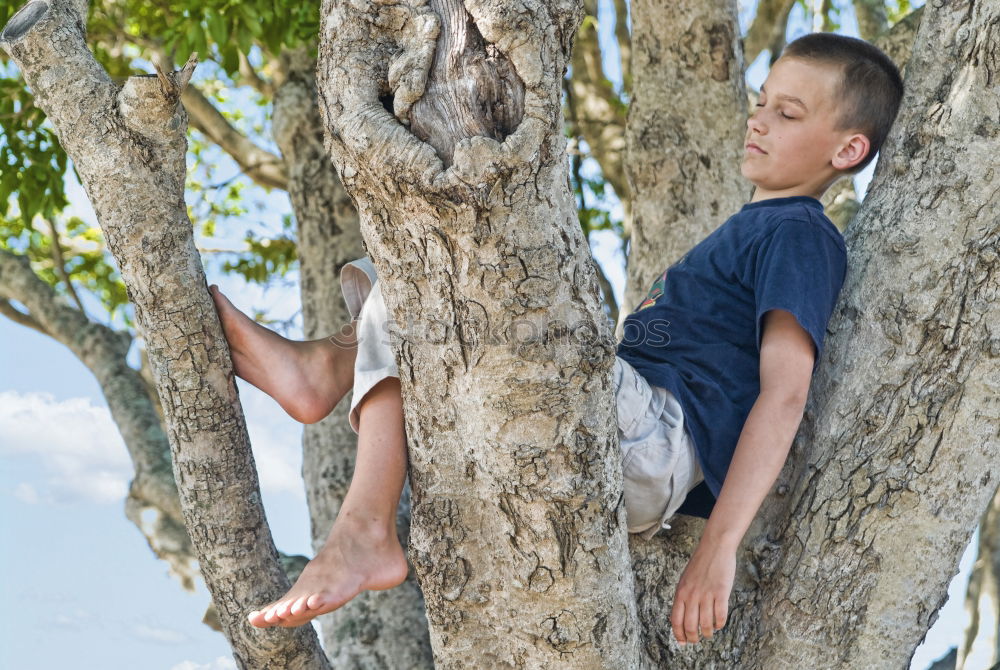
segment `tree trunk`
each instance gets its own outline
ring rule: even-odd
[[[958,650],[956,666],[959,670],[976,670],[969,660],[973,655],[983,667],[992,667],[1000,662],[1000,488],[998,488],[988,509],[980,522],[977,558],[970,577],[966,595],[965,608],[971,619],[964,639]]]
[[[659,274],[746,202],[753,189],[736,168],[742,155],[747,103],[743,75],[744,68],[739,35],[735,0],[665,3],[635,0],[632,6],[633,19],[632,62],[634,85],[626,132],[628,159],[624,162],[633,193],[631,249],[628,258],[628,279],[619,322],[633,310]]]
[[[801,431],[777,486],[780,496],[765,503],[758,530],[751,529],[752,544],[764,548],[755,566],[763,586],[760,599],[738,613],[720,644],[729,648],[738,639],[746,667],[904,667],[935,618],[960,556],[1000,481],[1000,444],[997,437],[1000,366],[1000,261],[996,155],[1000,152],[997,51],[1000,40],[1000,2],[927,5],[909,63],[901,112],[879,161],[869,195],[846,233],[850,265]]]
[[[603,318],[589,250],[578,225],[569,188],[560,107],[561,79],[581,12],[578,4],[529,2],[516,11],[505,3],[439,1],[427,6],[323,2],[318,85],[329,153],[360,211],[362,231],[383,285],[387,306],[397,326],[393,345],[400,363],[413,490],[413,512],[409,551],[425,596],[436,665],[441,668],[553,667],[564,662],[575,668],[637,667],[634,599],[628,561],[620,463],[611,394],[612,339]]]
[[[628,259],[628,279],[618,325],[633,310],[657,275],[747,201],[751,188],[736,168],[742,152],[747,100],[743,78],[744,68],[735,1],[727,0],[708,2],[655,3],[648,0],[633,0],[633,94],[626,131],[628,152],[625,164],[633,195],[633,229]],[[671,521],[671,529],[647,541],[631,536],[630,545],[644,654],[658,667],[702,667],[701,645],[680,649],[669,624],[676,584],[697,544],[705,520],[681,515]],[[752,592],[752,584],[738,571],[733,593]]]
[[[788,503],[784,501],[788,494],[791,480],[787,476],[783,476],[776,487],[777,495],[765,502],[764,511],[745,539],[740,555],[740,564],[747,568],[737,572],[736,583],[731,600],[731,616],[726,628],[711,642],[704,642],[696,647],[680,651],[672,641],[673,636],[664,613],[670,611],[677,580],[700,534],[704,522],[698,519],[679,517],[667,537],[661,536],[648,543],[632,540],[631,547],[635,569],[639,616],[645,636],[644,643],[645,651],[660,665],[674,667],[825,667],[829,665],[827,653],[812,649],[802,656],[785,656],[774,651],[769,647],[753,646],[760,636],[767,634],[772,639],[788,639],[788,643],[780,649],[795,648],[802,643],[791,636],[785,637],[788,632],[801,629],[804,624],[811,626],[808,634],[813,635],[820,626],[813,620],[802,617],[800,612],[791,608],[782,612],[782,617],[768,616],[768,612],[762,612],[762,606],[758,599],[770,595],[775,598],[774,589],[794,590],[807,598],[818,590],[823,593],[826,581],[833,581],[839,573],[834,562],[826,564],[826,569],[816,574],[801,569],[804,574],[790,573],[795,576],[783,575],[782,579],[774,580],[770,575],[778,559],[778,552],[782,550],[780,539],[773,530],[764,533],[764,529],[778,527],[775,509],[791,514],[803,514],[799,509],[788,513]],[[892,573],[912,575],[915,582],[934,585],[929,592],[943,594],[957,563],[957,558],[966,545],[968,537],[984,505],[981,498],[962,498],[967,506],[964,520],[952,526],[954,530],[950,537],[946,529],[936,535],[927,534],[938,547],[942,545],[941,537],[947,537],[945,544],[950,552],[943,554],[936,549],[929,554],[940,559],[936,562],[926,562],[924,570],[904,571],[896,570]],[[979,79],[978,83],[966,82],[971,90],[967,94],[956,93],[953,99],[984,100],[996,100],[997,94],[995,82],[991,88],[989,77],[991,62],[988,58],[975,58],[974,53],[995,53],[995,42],[984,41],[994,39],[995,31],[977,33],[974,28],[967,33],[963,27],[963,36],[981,34],[979,46],[953,47],[953,51],[941,51],[939,46],[939,53],[960,53],[962,58],[948,59],[939,58],[936,67],[946,67],[956,59],[964,63],[986,62],[986,67],[965,66],[970,73],[976,72]],[[642,3],[633,4],[634,20],[634,33],[633,38],[636,54],[634,62],[637,92],[634,105],[638,107],[642,99],[641,89],[656,72],[643,73],[643,63],[656,63],[658,70],[662,70],[663,54],[652,51],[646,56],[640,55],[643,31],[649,32],[652,26],[658,26],[662,29],[656,34],[664,52],[679,41],[664,39],[662,27],[672,25],[676,22],[662,21],[655,23],[644,19],[651,15]],[[968,193],[965,208],[956,208],[954,216],[959,220],[967,220],[970,229],[974,230],[978,221],[983,220],[983,213],[991,211],[990,205],[980,208],[983,203],[995,202],[995,197],[988,188],[990,180],[994,178],[992,172],[980,170],[979,180],[974,180],[979,190],[966,191],[964,184],[971,183],[965,173],[958,175],[949,174],[952,165],[958,161],[948,155],[941,161],[946,166],[942,171],[950,177],[947,183],[962,183],[961,193]],[[953,147],[968,143],[970,137],[976,137],[976,147],[982,136],[996,140],[995,109],[993,105],[991,120],[984,121],[978,116],[978,124],[972,107],[959,109],[955,113],[964,115],[963,123],[968,123],[972,126],[946,128]],[[912,42],[912,35],[920,18],[919,11],[899,23],[878,41],[898,62],[905,63],[909,57],[908,42]],[[956,444],[976,444],[976,440],[970,437],[969,433],[978,434],[980,449],[993,449],[994,464],[996,460],[996,442],[989,443],[985,436],[990,417],[996,414],[979,408],[980,417],[961,425],[963,416],[975,416],[975,410],[965,409],[953,426],[948,426],[947,430],[960,429],[965,434],[953,439]],[[830,602],[814,600],[817,616],[829,627],[838,621],[847,620],[854,616],[855,627],[859,619],[863,618],[865,611],[888,606],[885,601],[875,604],[861,598],[856,602],[842,602],[841,608],[855,611],[828,619],[830,612],[823,609]],[[913,184],[919,184],[920,175],[916,174],[911,178],[896,178],[887,193],[896,192],[901,201],[899,205],[886,207],[888,211],[905,212],[903,198],[914,201],[926,196],[927,189],[932,189],[932,194],[940,188],[941,181],[925,184],[925,190],[915,190]],[[951,353],[964,353],[971,351],[976,357],[983,351],[990,352],[995,348],[996,334],[983,329],[989,328],[990,319],[980,312],[975,322],[979,328],[978,334],[967,339],[968,335],[963,335],[961,351]],[[986,272],[995,271],[996,261],[990,262],[989,250],[996,247],[995,227],[980,228],[980,240],[970,240],[969,258],[959,262],[958,265],[975,263],[975,253],[986,254],[986,260],[980,262]],[[656,141],[665,142],[655,135],[653,139],[641,143],[648,151],[649,159],[640,154],[630,154],[626,164],[633,174],[654,174],[656,169],[656,149],[662,153],[670,150],[656,145]],[[908,659],[916,643],[931,624],[930,616],[937,606],[930,607],[925,603],[907,603],[900,606],[912,608],[912,615],[921,618],[915,627],[908,630],[913,643],[903,651]],[[668,211],[674,198],[668,190],[648,191],[644,194],[640,187],[634,190],[636,199],[648,198],[650,211]],[[912,268],[884,279],[880,277],[868,278],[864,290],[878,292],[879,287],[894,286],[904,286]],[[875,380],[853,379],[845,388],[851,388],[852,395],[863,397],[875,397],[879,390],[873,386]],[[846,379],[843,367],[831,372],[828,368],[831,364],[827,363],[822,366],[827,370],[822,379],[818,376],[814,381],[814,395],[819,396],[821,388],[829,394],[833,390],[825,380],[827,376],[840,380]],[[655,271],[661,271],[671,260],[655,252],[651,253],[649,247],[633,242],[629,260],[631,268],[636,255],[659,259],[660,267]],[[970,305],[974,302],[973,294],[967,292],[963,286],[949,286],[940,291],[941,298],[954,296],[955,308],[967,300]],[[863,342],[859,345],[852,340],[843,347],[850,347],[853,352],[873,352],[872,359],[879,355],[878,362],[891,357],[892,353],[885,353],[886,341],[879,346],[866,346]],[[843,491],[832,505],[838,509],[849,507],[852,496],[864,492],[864,488],[852,492],[850,486],[841,484],[839,490]],[[984,372],[982,367],[965,378],[966,370],[953,376],[980,386],[980,391],[992,373]],[[912,316],[907,312],[895,317],[893,309],[882,306],[875,312],[874,320],[892,322],[905,316],[908,321]],[[940,497],[945,489],[940,480],[924,480],[920,486],[925,495],[934,495]],[[879,240],[865,241],[864,249],[859,243],[852,252],[852,267],[854,256],[888,246]],[[630,127],[627,131],[630,137],[642,138],[641,116],[632,111],[630,115]],[[898,300],[898,295],[926,295],[927,291],[916,280],[912,280],[908,291],[894,293],[893,297]],[[854,667],[868,663],[882,664],[876,656],[860,654],[854,657]],[[917,378],[921,374],[916,369],[905,371],[906,365],[913,365],[914,359],[900,355],[900,370]],[[909,220],[922,231],[933,227],[933,219],[922,219],[916,224],[916,216],[911,214]],[[796,471],[804,470],[802,448],[798,447],[789,460],[798,464]],[[940,215],[943,223],[938,227],[939,235],[952,230],[954,224],[945,215]],[[879,530],[880,537],[896,538],[910,535],[897,533],[893,525],[886,530]],[[814,545],[807,550],[810,557],[827,555],[827,548]],[[874,360],[866,364],[858,364],[855,369],[859,371],[880,369]],[[718,129],[712,129],[709,138],[717,146],[725,146],[724,140],[718,139]],[[912,555],[910,548],[900,548],[893,550],[880,550],[892,558],[895,552]],[[671,239],[670,243],[682,251],[697,239],[678,242]],[[703,82],[696,85],[684,87],[685,95],[697,95],[697,87],[707,85]],[[905,452],[908,448],[905,442],[887,449],[888,453]],[[992,164],[988,159],[990,149],[984,149],[978,165],[983,166]],[[658,237],[671,238],[676,233],[665,226]],[[842,428],[836,435],[842,434],[857,441],[859,434],[847,432]],[[944,430],[934,425],[935,432],[929,432],[933,439],[940,438]],[[884,490],[885,484],[877,482],[879,478],[873,476],[873,485],[876,491]],[[839,448],[827,446],[813,448],[814,453],[821,449],[831,454]],[[721,216],[702,232],[702,236],[721,223]],[[818,439],[805,432],[805,425],[799,444],[806,444],[802,439]],[[880,632],[876,630],[865,634],[877,640],[882,638]],[[957,459],[941,460],[949,468],[954,468]],[[971,479],[970,473],[977,471],[974,466],[963,470],[964,476]],[[734,203],[729,212],[736,211],[746,198]],[[815,410],[810,410],[806,417],[807,423],[815,418]],[[986,275],[986,285],[995,287],[995,280]],[[881,261],[876,259],[870,265],[871,270],[878,268]],[[985,299],[979,298],[980,310],[987,309]],[[846,466],[842,468],[848,472],[858,469],[858,465]],[[838,647],[843,654],[846,643],[838,639]],[[842,444],[843,437],[838,437],[835,442],[841,446],[840,451],[844,451]],[[856,417],[859,411],[856,406],[848,416]],[[926,264],[926,252],[916,258]],[[915,349],[919,339],[913,339],[909,349]],[[824,645],[833,643],[819,636],[810,639],[822,639]],[[987,397],[980,395],[978,403],[988,402]],[[828,491],[824,491],[823,496],[829,499],[834,495]],[[890,513],[906,519],[897,509]],[[933,272],[945,273],[940,264]],[[955,149],[934,150],[951,154]],[[797,530],[793,533],[807,535],[809,531]],[[937,165],[939,161],[935,152],[932,165]],[[948,477],[956,477],[954,469],[950,469]],[[676,100],[671,100],[671,107],[682,103]],[[635,208],[637,212],[644,206],[637,202]],[[886,230],[893,230],[895,225],[886,224]],[[901,120],[896,123],[898,128],[907,122]],[[917,327],[912,335],[915,336],[922,331]],[[799,588],[797,580],[801,580],[806,585]],[[976,251],[975,244],[981,245],[982,251]],[[625,307],[635,300],[627,298]],[[913,233],[901,234],[904,240]],[[893,437],[884,438],[891,445]],[[735,118],[745,119],[743,112]],[[938,112],[948,118],[947,113],[942,110]],[[878,505],[880,500],[872,493],[874,499]],[[814,531],[813,537],[824,537]],[[950,34],[949,29],[943,29],[943,34]],[[862,302],[872,300],[866,295]],[[883,579],[891,579],[891,575],[884,575]],[[977,276],[984,278],[982,269]],[[988,25],[988,19],[979,19],[987,22],[980,25]],[[931,42],[925,42],[925,50]],[[944,74],[946,80],[952,74]],[[735,148],[741,146],[741,142],[737,142]],[[849,564],[841,558],[841,564]],[[968,321],[968,317],[963,316],[963,321]],[[842,667],[851,667],[849,662]],[[914,405],[922,401],[913,400]],[[793,466],[787,465],[786,472]],[[904,247],[898,253],[907,251]],[[829,429],[822,429],[829,435]],[[992,322],[998,321],[993,315]],[[738,123],[733,126],[743,128]],[[865,579],[873,579],[869,574]],[[939,360],[940,365],[948,367]],[[886,325],[886,330],[893,330]],[[979,451],[980,458],[984,451]],[[841,402],[848,401],[844,397]],[[868,216],[873,216],[870,210]],[[942,374],[938,367],[938,374]]]
[[[232,373],[230,356],[205,281],[184,203],[186,114],[177,102],[194,68],[193,58],[180,73],[130,77],[120,86],[112,81],[87,48],[81,10],[86,11],[86,2],[35,0],[12,17],[0,35],[0,42],[21,70],[39,106],[45,111],[81,178],[126,285],[151,362],[166,421],[182,512],[203,573],[240,668],[320,668],[328,667],[313,630],[307,627],[291,632],[258,631],[247,624],[245,614],[250,605],[278,597],[288,588],[261,509],[259,488]]]
[[[303,48],[283,54],[284,80],[274,93],[273,134],[288,167],[288,190],[298,228],[298,250],[305,339],[315,339],[336,333],[351,320],[340,290],[339,273],[344,264],[364,254],[356,210],[340,182],[323,145],[323,132],[315,89],[315,62]],[[389,591],[365,591],[346,606],[319,618],[328,655],[334,667],[395,670],[433,667],[422,596],[412,571],[405,583]],[[347,420],[348,401],[344,399],[330,416],[318,423],[305,426],[303,438],[303,472],[311,520],[314,551],[318,551],[325,540],[348,489],[354,469],[356,437]],[[409,502],[405,496],[397,520],[397,527],[405,548],[409,523]]]

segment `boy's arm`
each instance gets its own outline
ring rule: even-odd
[[[728,602],[735,574],[736,551],[745,533],[782,468],[802,417],[811,378],[815,354],[812,339],[791,314],[784,310],[772,310],[765,313],[760,355],[760,393],[749,414],[741,433],[721,491],[707,522],[702,537],[678,583],[671,618],[672,628],[679,642],[697,642],[699,625],[704,637],[711,638],[715,629],[723,628],[728,612]]]

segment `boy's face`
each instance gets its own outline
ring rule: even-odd
[[[838,87],[840,74],[836,68],[783,56],[774,63],[762,87],[757,107],[748,120],[741,174],[757,186],[753,200],[794,195],[809,195],[819,198],[829,185],[840,176],[842,171],[860,162],[868,150],[869,142],[864,135],[850,131],[836,131],[834,127],[838,101],[833,98]],[[767,153],[761,153],[749,147],[751,142]]]

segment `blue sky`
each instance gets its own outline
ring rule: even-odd
[[[235,667],[224,638],[199,622],[210,599],[200,582],[196,593],[185,593],[151,552],[140,532],[124,518],[123,503],[131,472],[128,457],[98,385],[88,370],[62,345],[0,317],[0,531],[7,549],[0,559],[2,574],[10,576],[0,586],[4,606],[0,619],[0,667],[28,670],[73,667],[82,670],[222,670]],[[265,507],[277,546],[285,552],[311,554],[307,513],[300,475],[302,427],[256,389],[238,380],[262,484]],[[293,317],[300,308],[295,274],[264,289],[221,274],[217,256],[205,256],[209,281],[218,283],[240,309],[262,308],[271,318]],[[973,556],[971,549],[965,553],[938,622],[916,654],[911,668],[921,670],[959,641],[967,619],[961,603]],[[277,232],[290,206],[284,193],[266,194],[251,185],[246,195],[262,201],[265,207],[223,227],[210,246],[239,249],[245,227]],[[620,297],[624,281],[623,261],[615,239],[598,236],[593,247]],[[69,184],[73,212],[90,221],[95,219],[80,186]],[[756,88],[766,75],[766,54],[748,69],[748,82]],[[809,19],[797,6],[789,38],[802,34]],[[601,38],[610,46],[611,21],[601,20]],[[857,178],[862,194],[871,174],[871,168]],[[743,28],[753,9],[740,2]],[[843,32],[857,34],[848,16]],[[609,61],[609,78],[619,78]],[[601,0],[602,13],[611,0]],[[286,335],[301,337],[295,328]]]

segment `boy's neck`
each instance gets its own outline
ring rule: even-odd
[[[800,187],[776,191],[769,191],[757,187],[754,191],[753,195],[749,202],[756,202],[764,200],[797,196],[806,196],[821,200],[823,193],[827,190],[824,188],[819,190]]]

